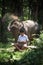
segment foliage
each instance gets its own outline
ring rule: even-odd
[[[41,30],[39,37],[40,38],[34,38],[32,42],[33,45],[43,48],[43,32]]]
[[[42,65],[43,63],[43,51],[41,49],[40,52],[37,48],[36,50],[31,50],[29,53],[29,51],[23,55],[22,59],[20,61],[20,65]]]
[[[8,65],[11,63],[11,64],[12,65],[12,63],[15,63],[15,65],[18,65],[16,64],[21,65],[42,65],[43,63],[43,50],[41,49],[29,49],[31,50],[27,49],[29,50],[24,50],[23,52],[15,51],[17,52],[13,51],[12,52],[8,50],[2,50],[0,53],[0,61],[1,63],[5,62],[7,64],[8,62]],[[10,47],[10,49],[11,49],[11,48]],[[4,65],[5,65],[5,64],[4,63]]]
[[[21,52],[17,51],[15,52],[14,48],[15,49],[11,44],[11,42],[10,42],[6,44],[4,44],[0,43],[0,62],[8,62],[9,60],[13,62],[15,60],[20,60],[23,55],[25,54],[26,50],[23,51],[25,52]],[[1,59],[2,59],[2,60],[1,61]]]

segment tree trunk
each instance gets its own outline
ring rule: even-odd
[[[33,3],[32,8],[33,6],[32,11],[33,20],[36,21],[38,20],[38,4],[37,0],[35,0]]]
[[[16,15],[21,16],[22,14],[23,8],[22,3],[23,5],[23,0],[14,0],[13,3],[13,9],[14,7],[13,11]]]
[[[5,0],[2,0],[2,18],[5,13]]]
[[[2,22],[2,19],[1,22],[1,42],[4,42],[2,43],[7,42],[7,39],[5,29],[5,22]],[[4,16],[5,12],[5,0],[2,0],[2,18]]]

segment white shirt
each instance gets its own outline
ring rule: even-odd
[[[28,36],[24,34],[23,36],[21,35],[19,35],[18,40],[18,42],[25,42],[29,41]]]

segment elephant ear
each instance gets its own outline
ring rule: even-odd
[[[39,25],[37,24],[39,23],[35,22],[35,30],[37,30]]]

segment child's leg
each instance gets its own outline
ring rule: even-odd
[[[21,51],[20,46],[18,43],[16,44],[15,45],[16,49],[20,51]]]
[[[28,49],[28,48],[27,44],[24,44],[22,48],[22,50],[27,49]]]

